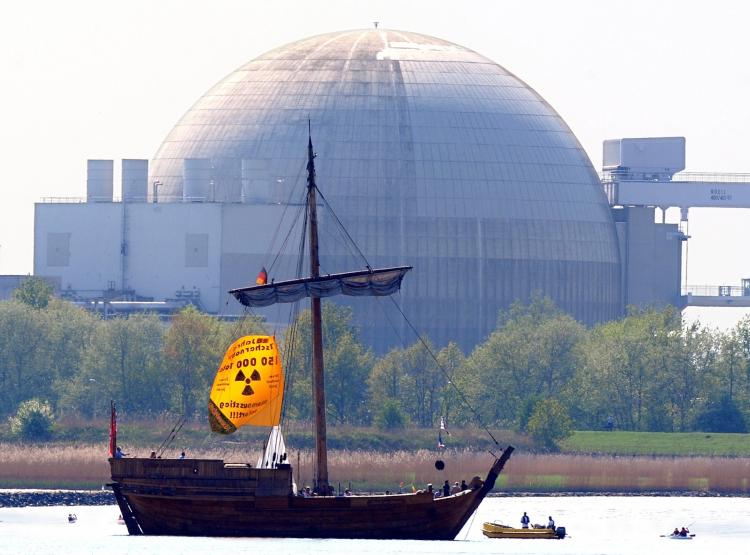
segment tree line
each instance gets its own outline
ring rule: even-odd
[[[577,429],[602,429],[608,425],[628,431],[746,431],[745,419],[750,412],[750,316],[726,331],[686,323],[675,308],[632,310],[622,319],[587,328],[541,297],[500,312],[496,329],[470,353],[463,353],[455,343],[438,349],[426,340],[377,356],[360,342],[350,309],[326,302],[323,309],[326,377],[327,412],[330,423],[395,428],[404,426],[437,427],[442,419],[450,426],[481,425],[526,430],[532,425],[549,427],[564,420]],[[203,418],[210,385],[226,347],[241,334],[262,333],[262,321],[252,317],[229,323],[188,306],[166,323],[148,313],[107,320],[51,295],[42,280],[27,279],[11,300],[0,302],[0,418],[8,419],[25,400],[45,400],[57,416],[104,417],[111,398],[131,416],[146,416],[168,412]],[[285,419],[309,421],[311,413],[309,310],[298,316],[296,340],[285,352],[286,392]]]

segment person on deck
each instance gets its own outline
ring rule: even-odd
[[[522,516],[521,519],[522,528],[526,529],[529,528],[530,519],[525,511]]]
[[[451,495],[451,489],[450,484],[448,480],[445,480],[442,489],[442,495],[443,497],[447,497]]]
[[[121,447],[117,446],[114,454],[114,458],[122,458],[128,456],[128,454],[123,452],[121,449]]]
[[[185,459],[186,456],[184,451],[182,451],[179,457],[180,461],[181,460]]]
[[[465,480],[462,480],[460,485],[461,491],[464,491],[468,489],[468,485],[467,485]]]
[[[457,481],[456,481],[450,491],[451,495],[453,495],[461,492],[462,490]]]

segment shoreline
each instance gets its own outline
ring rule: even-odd
[[[117,505],[113,492],[108,490],[53,490],[31,489],[8,489],[0,491],[0,508],[13,508],[59,506],[94,506]],[[728,497],[744,497],[745,493],[724,493],[700,491],[644,491],[622,492],[536,492],[526,491],[524,492],[494,492],[486,496],[492,498],[517,497],[521,498],[528,497]]]

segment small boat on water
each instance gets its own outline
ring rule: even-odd
[[[669,534],[663,535],[660,537],[665,537],[670,539],[683,540],[690,540],[694,538],[695,534],[691,533],[687,527],[681,527],[683,529],[675,528],[673,532]]]
[[[68,522],[70,523],[74,523],[77,521],[77,517],[75,514],[71,513],[69,513],[68,518]]]
[[[529,539],[563,539],[566,535],[566,531],[565,527],[549,528],[516,528],[498,523],[485,522],[482,527],[482,531],[485,536],[491,538],[506,538]]]

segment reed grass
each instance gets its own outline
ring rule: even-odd
[[[725,494],[747,494],[750,489],[750,458],[694,457],[591,456],[587,455],[515,453],[508,463],[496,486],[496,491],[517,492],[621,492],[625,493],[660,492],[699,492]],[[329,474],[332,485],[363,491],[397,491],[402,482],[404,491],[423,488],[429,482],[437,488],[447,479],[451,483],[465,479],[468,483],[474,475],[484,478],[493,459],[488,453],[465,450],[451,450],[439,454],[431,450],[391,452],[334,450],[329,452]],[[110,480],[106,449],[99,444],[37,446],[0,443],[0,487],[73,488],[99,489]],[[218,458],[230,462],[255,461],[258,455],[240,446],[219,449],[196,449],[188,452],[188,458]],[[312,451],[304,450],[290,452],[290,460],[295,470],[295,478],[300,485],[311,484],[313,472]],[[445,462],[445,470],[439,471],[434,467],[437,458]],[[179,455],[176,451],[164,453],[170,458]],[[147,456],[146,452],[135,452],[130,455]]]

